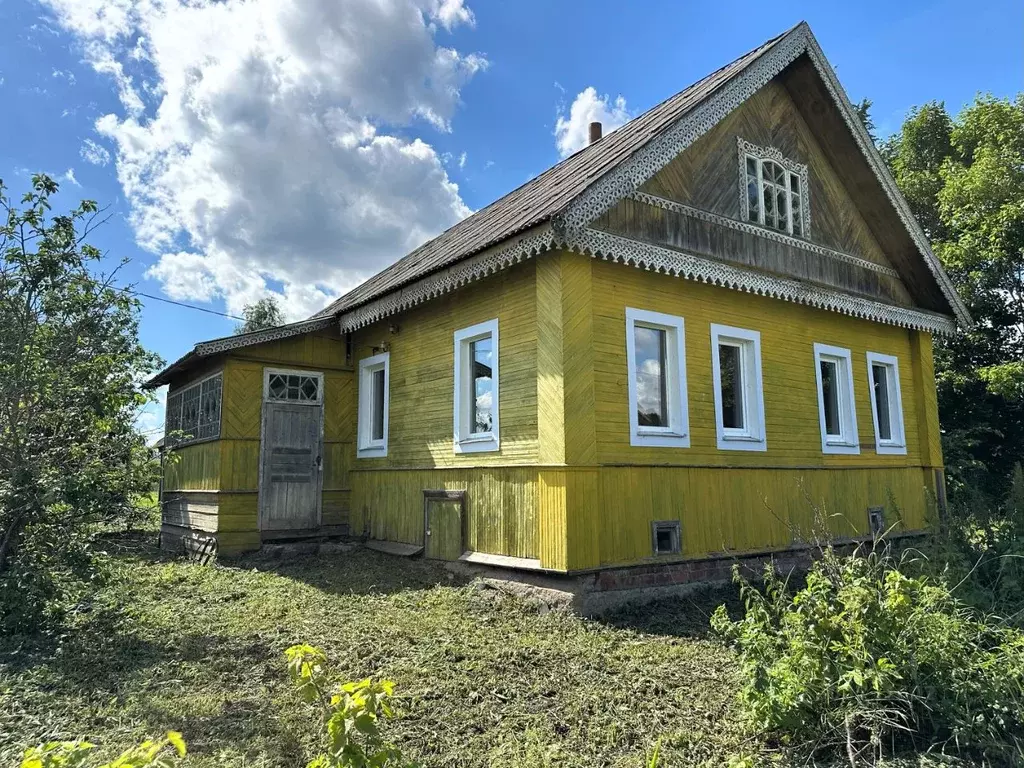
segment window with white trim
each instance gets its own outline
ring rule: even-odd
[[[181,445],[192,442],[218,438],[220,433],[222,393],[222,374],[218,373],[175,391],[167,397],[165,413],[165,430],[166,442],[170,445]],[[174,431],[182,434],[174,437]]]
[[[798,237],[807,237],[809,233],[809,195],[807,187],[807,167],[783,157],[779,151],[773,148],[759,148],[739,138],[741,172],[741,219]]]
[[[767,451],[766,441],[759,332],[711,323],[712,362],[718,449],[726,450]]]
[[[496,451],[500,448],[499,419],[498,320],[496,319],[454,332],[454,452],[460,453]]]
[[[360,360],[359,365],[359,379],[357,429],[357,458],[378,458],[387,457],[389,417],[389,353],[385,352]]]
[[[872,414],[875,434],[876,452],[880,454],[906,454],[906,445],[899,378],[898,361],[896,357],[879,353],[867,352],[867,361],[869,388],[871,395]]]
[[[859,454],[860,450],[853,390],[852,361],[850,350],[823,344],[814,343],[815,371],[818,395],[819,415],[823,454]]]
[[[628,392],[630,416],[630,442],[632,446],[690,447],[688,416],[685,353],[684,320],[680,317],[626,307],[626,341],[628,372]]]

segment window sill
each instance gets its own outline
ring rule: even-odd
[[[357,458],[361,459],[378,458],[387,458],[387,446],[368,446],[366,447],[361,447],[357,449]]]
[[[876,443],[876,453],[883,455],[907,455],[907,448],[905,444],[887,443]]]
[[[841,442],[831,442],[827,441],[823,442],[822,449],[823,454],[840,455],[849,455],[860,454],[860,447],[859,443]]]
[[[500,450],[500,443],[498,437],[494,435],[484,435],[482,436],[476,436],[460,440],[456,439],[454,443],[454,452],[457,454],[490,452],[494,452]]]
[[[756,451],[767,452],[767,444],[766,439],[749,435],[735,434],[731,434],[719,432],[717,442],[718,450]]]
[[[630,445],[636,447],[655,447],[690,448],[690,438],[688,434],[667,430],[649,430],[639,429],[631,433]]]

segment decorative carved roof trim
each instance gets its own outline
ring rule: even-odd
[[[671,127],[654,137],[580,194],[556,219],[555,225],[568,239],[580,232],[618,201],[635,191],[679,154],[765,85],[798,57],[806,53],[823,80],[869,165],[881,184],[961,324],[971,326],[973,321],[937,258],[856,113],[806,23],[801,23],[739,74],[679,119]]]
[[[551,225],[545,224],[486,250],[478,255],[457,263],[407,286],[354,309],[340,316],[340,327],[342,332],[347,332],[360,328],[508,268],[515,264],[546,251],[557,243]]]
[[[894,208],[923,256],[927,265],[953,309],[959,321],[966,327],[973,325],[973,320],[938,258],[931,249],[930,244],[879,152],[849,100],[834,71],[808,28],[805,36],[808,56],[839,107],[840,113]]]
[[[854,255],[839,251],[746,221],[737,220],[644,192],[635,192],[627,196],[635,201],[685,215],[738,231],[764,238],[807,251],[835,260],[892,277],[899,278],[899,273],[895,269]]]
[[[625,160],[589,187],[571,203],[558,219],[568,238],[581,231],[618,201],[637,189],[678,155],[758,91],[807,49],[808,26],[801,24],[718,90],[685,114],[671,127],[650,139]]]
[[[941,334],[950,334],[956,329],[956,322],[950,317],[920,310],[891,305],[794,280],[740,268],[680,251],[587,228],[567,242],[568,249],[594,258],[631,265],[638,268],[826,310],[901,327]]]
[[[811,230],[809,178],[807,165],[792,160],[784,156],[780,150],[774,147],[759,147],[737,136],[739,174],[738,179],[738,190],[740,206],[740,217],[742,221],[749,222],[749,199],[747,189],[748,182],[746,167],[746,157],[751,156],[758,160],[771,159],[800,178],[801,231],[809,238]]]
[[[175,373],[199,359],[241,348],[247,347],[291,337],[327,328],[333,325],[333,318],[327,317],[301,321],[255,332],[224,337],[196,344],[192,350],[161,371],[144,384],[145,388],[150,389],[165,385]]]

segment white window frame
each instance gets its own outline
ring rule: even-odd
[[[775,147],[759,147],[737,136],[738,143],[741,220],[763,226],[772,231],[781,232],[807,240],[810,240],[810,225],[809,176],[807,166],[787,158]],[[786,223],[785,230],[766,224],[764,200],[766,182],[776,190],[782,189],[777,183],[764,178],[764,163],[769,161],[778,164],[786,172],[784,188],[787,202]],[[759,207],[756,218],[751,218],[749,206],[748,187],[747,159],[753,160],[756,165],[756,180],[758,191]],[[800,233],[794,234],[793,203],[798,201],[800,209],[799,213]],[[797,177],[797,189],[793,190],[791,173]]]
[[[814,347],[814,365],[817,388],[822,449],[823,454],[860,454],[860,449],[856,413],[856,402],[854,396],[851,350],[815,342]],[[821,367],[822,361],[835,363],[837,378],[837,398],[840,435],[828,435],[826,428],[826,412]]]
[[[685,351],[685,328],[683,317],[626,307],[626,342],[628,373],[628,392],[630,423],[630,446],[690,448]],[[666,335],[666,383],[665,388],[669,426],[641,426],[638,421],[637,408],[638,393],[636,379],[635,328],[639,326],[664,331]]]
[[[454,447],[455,454],[499,451],[500,447],[499,402],[499,347],[498,320],[494,319],[454,332]],[[469,344],[489,336],[492,340],[492,391],[493,395],[492,428],[489,433],[471,433],[470,417],[471,413],[470,401],[465,395],[473,396],[471,358],[469,351]]]
[[[390,352],[384,352],[359,361],[357,435],[357,458],[382,458],[388,455],[390,383]],[[383,427],[383,437],[374,441],[373,436],[373,375],[382,369],[384,378]]]
[[[898,357],[868,351],[866,355],[867,365],[867,374],[874,430],[876,454],[905,455],[907,451],[905,429],[900,385]],[[879,437],[878,407],[874,385],[873,365],[885,365],[887,372],[887,387],[889,394],[891,439],[884,440]]]
[[[710,329],[717,440],[717,448],[722,450],[767,451],[760,340],[760,332],[712,323]],[[721,394],[721,375],[719,353],[719,346],[722,342],[740,347],[740,363],[743,373],[742,401],[745,427],[741,429],[725,427]]]
[[[287,403],[315,406],[323,404],[324,392],[324,372],[318,371],[265,367],[263,379],[263,398],[264,402]],[[272,374],[283,375],[298,375],[312,377],[317,379],[317,399],[313,401],[278,399],[270,397],[270,379]]]

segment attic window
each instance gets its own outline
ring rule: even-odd
[[[738,138],[739,151],[741,219],[798,237],[808,238],[810,224],[807,167],[786,158],[776,148],[762,148]]]

